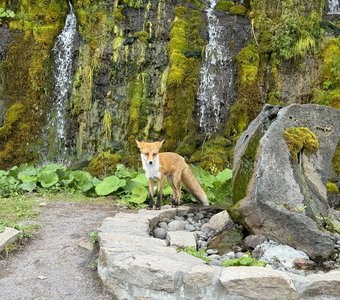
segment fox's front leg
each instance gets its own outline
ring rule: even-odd
[[[148,181],[149,190],[148,197],[149,202],[148,200],[148,209],[153,209],[153,205],[154,189],[154,184],[152,180],[150,178]]]
[[[157,195],[156,209],[160,209],[161,208],[162,196],[163,180],[163,178],[162,178],[158,180]]]

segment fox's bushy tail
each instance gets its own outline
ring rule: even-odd
[[[208,197],[203,189],[188,166],[185,167],[182,173],[181,180],[184,185],[188,190],[190,192],[200,201],[201,201],[203,205],[209,205]]]

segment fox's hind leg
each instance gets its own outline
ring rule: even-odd
[[[167,180],[173,192],[173,195],[171,200],[172,204],[172,207],[176,207],[178,206],[177,195],[176,188],[173,181],[173,177],[172,175],[168,175],[167,178]]]

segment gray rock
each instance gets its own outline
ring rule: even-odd
[[[332,215],[332,210],[328,205],[325,185],[330,164],[340,136],[340,111],[329,107],[309,104],[305,105],[296,104],[281,108],[267,105],[238,140],[235,150],[233,173],[233,186],[240,186],[241,181],[245,189],[233,189],[233,195],[234,201],[240,201],[238,207],[245,224],[252,233],[260,233],[275,241],[292,246],[307,253],[312,258],[328,258],[334,248],[334,239],[327,231],[320,229],[315,220],[320,214],[327,217]],[[283,135],[285,129],[292,127],[307,127],[317,136],[319,147],[316,154],[307,155],[306,151],[301,152],[298,161],[293,160]],[[249,156],[249,150],[253,152],[253,158]],[[250,173],[248,177],[243,176]]]
[[[232,251],[229,252],[222,256],[222,260],[227,259],[234,259],[236,257],[234,252]]]
[[[248,235],[244,240],[244,246],[245,250],[251,250],[256,248],[256,246],[268,240],[267,239],[264,235]]]
[[[157,225],[161,228],[164,228],[166,231],[168,228],[168,224],[165,222],[161,222]]]
[[[239,258],[243,256],[245,254],[242,252],[236,252],[235,254],[235,258]]]
[[[202,220],[204,218],[204,214],[200,212],[199,211],[196,215],[199,220]]]
[[[0,232],[0,252],[10,243],[14,242],[18,237],[21,233],[21,232],[13,228],[7,227],[6,226],[3,232]]]
[[[208,264],[212,266],[217,266],[221,267],[223,263],[221,260],[217,259],[213,259],[209,261]]]
[[[195,226],[194,226],[190,224],[186,224],[185,226],[185,230],[188,231],[192,232],[195,231]]]
[[[216,254],[218,253],[218,250],[216,249],[207,249],[206,253],[209,255]]]
[[[175,220],[168,223],[168,229],[169,231],[184,230],[185,228],[186,223],[184,221],[180,220]]]
[[[165,239],[167,234],[167,231],[163,228],[155,228],[153,232],[154,233],[154,237],[160,239]]]
[[[221,256],[216,254],[212,254],[208,256],[209,259],[214,260],[221,260]]]
[[[266,262],[272,264],[275,262],[278,262],[283,265],[286,269],[294,267],[294,259],[301,259],[310,260],[307,254],[301,251],[295,249],[287,245],[282,245],[272,241],[268,241],[261,244],[256,247],[253,252],[254,257],[258,259]]]
[[[183,280],[186,285],[191,286],[202,288],[207,287],[211,285],[213,281],[214,270],[210,267],[206,265],[196,265],[198,266],[194,266],[184,277]]]
[[[287,299],[298,299],[298,294],[291,280],[288,275],[282,272],[266,268],[250,267],[229,267],[223,269],[220,279],[223,286],[224,286],[229,297],[238,295],[239,299],[243,299],[242,297],[249,299],[259,299],[263,300],[276,299],[280,299],[283,295]]]
[[[340,291],[340,271],[339,270],[335,271],[332,271],[328,273],[324,274],[318,274],[307,276],[308,285],[301,299],[311,299],[309,298],[316,299],[339,299]]]
[[[212,216],[208,224],[210,224],[212,228],[217,232],[215,233],[219,233],[228,228],[229,229],[233,228],[235,225],[231,218],[230,217],[227,211],[222,211]]]
[[[207,242],[205,241],[201,241],[200,248],[203,249],[207,249]]]
[[[195,248],[196,250],[196,240],[194,234],[191,232],[186,231],[182,231],[176,230],[178,231],[169,231],[167,234],[166,238],[169,242],[170,246],[185,248],[191,246]]]

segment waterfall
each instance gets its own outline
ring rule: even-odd
[[[56,39],[53,49],[54,61],[54,79],[53,102],[51,109],[48,115],[47,124],[46,137],[48,145],[46,150],[47,154],[44,158],[45,161],[65,162],[68,151],[67,142],[67,102],[72,80],[72,70],[74,47],[74,43],[77,33],[76,27],[77,23],[76,17],[71,3],[69,1],[69,12],[66,18],[65,26]]]
[[[209,7],[207,7],[206,12],[208,23],[209,42],[205,50],[205,60],[201,70],[201,81],[198,93],[198,106],[199,126],[202,131],[207,132],[215,132],[219,130],[224,117],[230,106],[233,86],[233,71],[230,65],[232,61],[232,58],[230,54],[228,37],[226,35],[226,30],[225,26],[220,25],[219,19],[215,14],[214,9],[217,3],[217,0],[209,0]]]
[[[329,7],[328,12],[330,14],[340,14],[340,5],[339,0],[328,0],[328,9]]]

